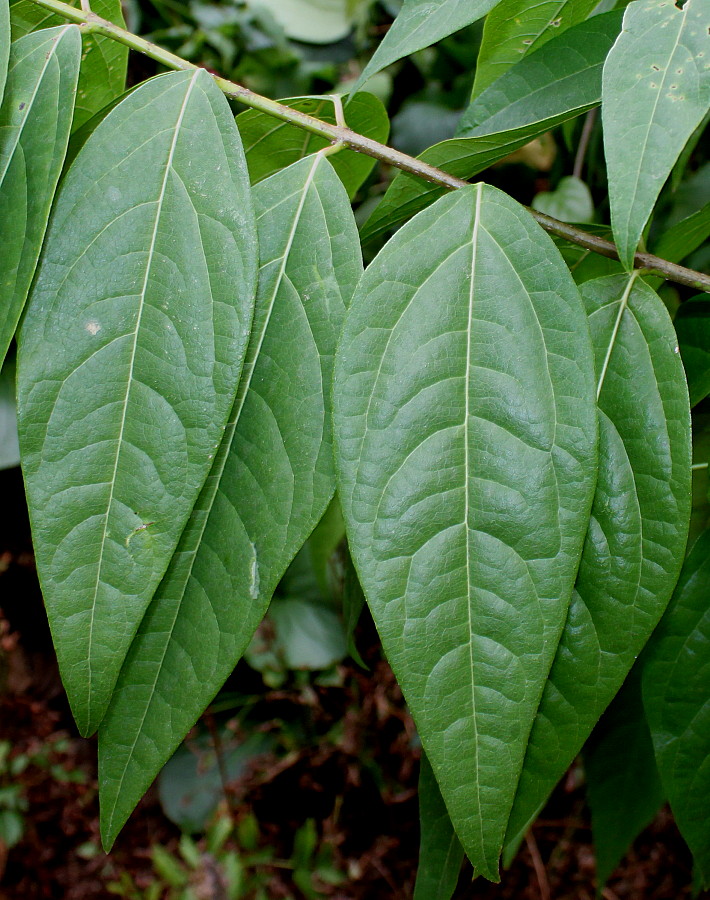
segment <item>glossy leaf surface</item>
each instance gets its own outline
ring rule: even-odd
[[[85,145],[65,179],[55,208],[22,328],[18,364],[18,421],[37,563],[62,675],[80,731],[90,734],[101,721],[128,647],[171,557],[218,448],[236,392],[252,316],[256,269],[256,241],[245,162],[229,105],[206,72],[166,74],[139,89],[105,119]]]
[[[109,847],[138,800],[235,666],[263,616],[279,579],[326,509],[335,488],[328,411],[333,356],[344,313],[362,270],[357,234],[347,195],[328,161],[318,156],[299,162],[258,185],[253,191],[258,218],[261,262],[257,306],[243,378],[228,429],[215,464],[169,568],[142,623],[120,677],[115,696],[100,732],[101,821],[104,842]]]
[[[585,534],[595,479],[597,430],[591,347],[579,294],[555,247],[523,208],[497,190],[483,185],[458,190],[418,216],[392,239],[365,272],[347,319],[336,365],[334,408],[339,489],[351,551],[388,658],[406,697],[461,842],[475,867],[488,878],[498,878],[498,859],[530,729],[564,622]]]
[[[251,181],[257,183],[300,159],[328,146],[328,140],[282,121],[257,110],[248,110],[237,116],[237,122],[244,145]],[[385,144],[389,134],[389,121],[386,110],[378,98],[366,92],[361,92],[351,97],[344,113],[346,123],[353,131]],[[331,162],[352,198],[375,165],[375,159],[346,149],[333,156]],[[331,124],[337,124],[334,102],[331,97],[301,97],[283,101],[287,106]]]
[[[430,764],[425,753],[422,752],[418,792],[420,808],[420,851],[414,895],[414,900],[450,900],[456,887],[464,856],[463,849],[455,833],[447,810]]]
[[[622,32],[609,55],[604,68],[602,114],[608,174],[612,226],[622,262],[630,269],[635,251],[659,193],[683,147],[705,115],[710,105],[710,39],[707,4],[701,0],[688,0],[681,9],[667,0],[636,0],[626,7]]]
[[[583,21],[597,4],[597,0],[545,0],[532,4],[527,0],[501,0],[486,18],[481,46],[477,61],[473,91],[473,98],[477,96],[506,71],[520,61],[524,55],[536,50],[571,26]]]
[[[128,48],[118,42],[107,37],[89,33],[83,35],[83,49],[73,127],[78,127],[122,93],[125,87],[128,53]],[[13,40],[36,30],[66,24],[66,20],[58,15],[54,15],[29,0],[11,0],[11,19]],[[91,7],[94,13],[120,26],[125,27],[120,0],[92,0]],[[69,0],[70,5],[79,6],[81,0]]]
[[[599,472],[592,514],[568,617],[530,737],[523,772],[509,826],[509,840],[530,821],[587,739],[600,715],[616,694],[666,607],[678,576],[687,536],[690,512],[690,417],[686,386],[673,326],[661,299],[642,281],[623,275],[590,280],[581,286],[595,350],[600,427]]]
[[[0,245],[3,249],[0,276],[0,366],[13,338],[38,260],[57,183],[62,169],[72,120],[81,52],[81,39],[77,25],[66,25],[28,35],[13,43],[4,101],[0,107]]]
[[[642,702],[639,666],[635,667],[595,729],[583,752],[588,801],[591,809],[592,829],[596,860],[598,891],[602,888],[639,833],[650,823],[663,804],[665,799],[654,755],[654,750]]]
[[[643,674],[644,704],[653,740],[660,776],[678,826],[690,848],[705,884],[710,883],[710,835],[707,828],[707,799],[710,788],[710,702],[707,679],[710,666],[710,531],[704,531],[694,544],[687,558],[671,603],[649,647]]]
[[[552,127],[597,105],[601,98],[601,77],[604,60],[618,33],[622,19],[621,12],[611,12],[573,27],[524,59],[500,78],[473,102],[462,118],[458,137],[435,145],[424,152],[419,158],[460,178],[470,178]],[[385,233],[446,193],[445,189],[400,171],[393,180],[385,196],[362,229],[362,240],[367,241]]]
[[[355,90],[363,86],[368,79],[394,62],[435,43],[480,19],[494,7],[500,0],[405,0],[403,7],[356,83]]]

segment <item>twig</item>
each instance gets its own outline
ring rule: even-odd
[[[533,865],[540,890],[540,896],[541,900],[550,900],[551,897],[549,883],[543,862],[535,839],[531,829],[525,834],[525,840],[527,848],[531,856]]]
[[[585,118],[575,159],[573,169],[573,176],[580,179],[582,174],[586,154],[595,123],[597,112],[596,108],[589,111]]]
[[[426,163],[355,132],[341,124],[330,124],[258,94],[243,86],[214,75],[215,82],[225,95],[243,104],[329,140],[333,144],[362,153],[449,190],[468,186],[467,182]],[[147,56],[169,68],[180,70],[193,70],[200,67],[96,15],[71,6],[61,0],[31,0],[37,5],[80,25],[83,31],[103,35]],[[636,253],[634,259],[634,267],[697,290],[710,292],[710,275],[691,270],[647,253]],[[534,210],[529,210],[538,223],[548,232],[606,257],[619,259],[615,244]]]

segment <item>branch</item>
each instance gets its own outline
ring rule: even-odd
[[[362,153],[437,185],[450,189],[455,189],[467,186],[467,182],[406,154],[363,136],[340,124],[332,125],[258,94],[240,85],[213,74],[215,82],[225,95],[249,107],[253,108],[326,139],[337,145]],[[31,0],[37,5],[80,25],[82,31],[101,35],[117,41],[151,58],[169,68],[179,70],[191,70],[199,67],[156,45],[92,13],[71,6],[61,0]],[[710,292],[710,275],[694,271],[647,253],[635,253],[634,267],[645,272],[701,291]],[[615,244],[534,210],[529,210],[541,227],[550,233],[601,255],[618,260],[618,254]]]

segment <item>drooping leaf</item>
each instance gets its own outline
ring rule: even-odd
[[[591,192],[585,182],[574,176],[566,176],[561,179],[554,191],[539,192],[533,199],[531,206],[535,209],[562,221],[582,223],[588,222],[593,218],[594,208]]]
[[[14,335],[38,260],[57,183],[62,169],[72,120],[81,52],[81,42],[78,26],[65,25],[28,35],[13,43],[4,100],[0,109],[0,244],[3,256],[0,274],[0,366]]]
[[[83,34],[83,50],[74,118],[74,128],[80,126],[124,91],[125,87],[128,53],[126,46],[110,38],[93,33]],[[11,21],[13,40],[38,29],[66,24],[66,19],[53,14],[29,0],[10,0]],[[94,13],[120,26],[125,27],[120,0],[91,0],[91,6]],[[68,0],[71,6],[80,6],[80,0]]]
[[[257,110],[248,110],[237,116],[237,122],[244,145],[251,181],[255,184],[302,158],[328,146],[328,140],[312,134]],[[361,92],[352,96],[344,112],[346,124],[354,131],[381,143],[386,143],[389,133],[389,121],[386,110],[380,100],[370,93]],[[351,199],[367,177],[375,164],[375,160],[361,153],[344,150],[333,156],[331,163],[343,182]],[[333,99],[326,96],[294,98],[282,102],[294,109],[329,123],[336,124],[336,113]]]
[[[433,145],[418,158],[461,178],[470,178],[554,126],[599,104],[601,97],[601,78],[603,62],[621,27],[622,12],[610,12],[573,27],[525,58],[500,78],[474,101],[462,118],[459,137]],[[447,190],[401,171],[396,175],[382,201],[362,228],[361,238],[366,242],[390,230],[444,194]]]
[[[419,858],[414,895],[414,900],[450,900],[456,887],[464,856],[464,852],[454,830],[447,810],[430,764],[424,752],[422,752],[420,766],[419,787],[418,791],[420,812],[420,843]]]
[[[371,77],[394,62],[431,45],[477,21],[497,5],[500,0],[405,0],[404,6],[357,81],[354,90],[358,90]]]
[[[267,609],[273,591],[294,556],[325,511],[335,489],[329,416],[331,374],[336,343],[347,305],[363,267],[349,199],[328,161],[319,155],[301,161],[256,186],[253,193],[258,216],[261,264],[256,312],[244,373],[230,423],[214,466],[170,566],[143,621],[120,676],[115,695],[99,735],[102,835],[109,847],[138,800],[235,666]]]
[[[691,407],[694,406],[710,394],[710,304],[707,294],[702,294],[681,304],[674,321],[679,343],[681,356],[687,376]]]
[[[15,362],[14,358],[8,356],[0,371],[0,469],[12,468],[19,465],[20,459],[16,417]]]
[[[65,178],[54,211],[21,332],[18,365],[18,422],[38,568],[64,683],[80,730],[90,734],[102,720],[124,657],[151,598],[164,573],[220,443],[239,380],[252,315],[256,264],[256,239],[245,163],[236,127],[225,98],[205,71],[168,74],[138,89],[97,127]]]
[[[706,3],[701,0],[688,0],[681,9],[669,0],[635,0],[626,7],[622,32],[611,51],[604,66],[602,112],[612,226],[622,262],[630,271],[634,254],[657,197],[683,147],[705,115],[710,105],[710,38]]]
[[[513,66],[526,54],[540,48],[544,43],[560,34],[568,28],[584,20],[597,4],[597,0],[545,0],[532,4],[527,0],[501,0],[486,18],[481,45],[476,66],[473,94],[474,99],[507,70]]]
[[[524,767],[508,829],[509,841],[532,819],[585,742],[599,717],[615,695],[665,609],[678,576],[689,525],[691,469],[690,415],[684,376],[672,323],[660,298],[639,279],[621,275],[586,281],[580,288],[586,306],[596,357],[600,430],[599,472],[591,519],[567,621],[531,733]]]
[[[9,62],[10,46],[10,20],[8,0],[0,0],[0,101],[2,101],[8,66]]]
[[[685,562],[672,601],[648,649],[643,672],[643,697],[661,779],[679,829],[692,851],[695,863],[705,884],[710,883],[710,834],[707,827],[707,800],[710,789],[710,701],[707,676],[710,665],[710,531],[704,531],[694,544]]]
[[[598,724],[585,748],[584,757],[588,801],[591,809],[592,829],[596,861],[598,894],[636,837],[652,820],[663,804],[665,799],[654,755],[653,745],[642,703],[640,669],[636,666]]]
[[[498,190],[479,184],[444,197],[397,233],[365,272],[347,319],[336,365],[334,411],[339,490],[353,557],[388,658],[403,689],[459,838],[476,869],[488,878],[498,878],[498,859],[529,732],[563,625],[587,525],[595,478],[597,427],[591,347],[579,294],[555,246],[522,208]]]

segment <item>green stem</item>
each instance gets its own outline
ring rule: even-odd
[[[450,189],[462,188],[468,183],[426,163],[357,133],[342,124],[327,123],[258,94],[242,86],[218,76],[213,76],[216,83],[225,95],[243,104],[329,140],[335,145],[357,151],[437,185]],[[31,0],[37,5],[80,25],[83,31],[101,35],[115,40],[151,58],[169,68],[179,70],[191,70],[199,67],[156,45],[92,13],[74,7],[60,0]],[[647,253],[636,253],[633,267],[698,290],[710,292],[710,275],[691,270]],[[614,259],[619,259],[615,244],[534,210],[529,210],[537,222],[547,231],[596,253]]]

